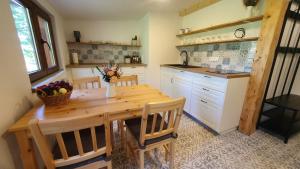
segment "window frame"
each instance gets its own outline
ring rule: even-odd
[[[37,72],[28,73],[31,82],[34,82],[43,78],[49,75],[59,71],[60,68],[58,60],[56,46],[54,38],[53,27],[52,23],[51,18],[48,13],[33,2],[30,0],[13,0],[19,3],[28,9],[30,21],[31,22],[33,34],[34,36],[37,53],[40,66],[40,70],[36,71]],[[48,68],[47,59],[46,61],[46,56],[43,45],[44,45],[44,42],[43,42],[39,24],[38,19],[38,17],[40,17],[48,22],[49,31],[52,45],[54,58],[55,62],[56,65],[52,67]]]

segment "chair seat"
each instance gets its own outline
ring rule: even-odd
[[[77,163],[61,167],[57,167],[56,169],[74,169],[80,167],[85,166],[89,164],[94,163],[98,161],[106,160],[105,156],[103,155],[90,159]]]
[[[139,141],[140,139],[140,138],[141,118],[140,116],[140,118],[136,118],[127,120],[125,120],[125,124],[139,144],[140,148],[144,148],[148,145],[165,140],[170,138],[174,138],[172,133],[157,138],[146,140],[145,141],[144,146],[141,146]],[[151,131],[154,115],[149,115],[148,117],[147,124],[146,133],[150,133]],[[162,118],[163,117],[159,114],[158,113],[154,132],[155,132],[159,131]],[[167,129],[168,124],[165,122],[164,123],[163,129]]]
[[[79,153],[77,149],[74,132],[68,132],[62,134],[67,152],[69,157],[78,155]],[[88,152],[93,151],[91,132],[91,130],[89,129],[80,130],[80,132],[81,140],[83,148],[83,152]],[[87,160],[74,164],[66,166],[60,167],[57,169],[71,169],[86,165],[100,160],[106,160],[106,155],[102,155],[97,157]],[[95,128],[97,141],[97,146],[98,148],[105,147],[105,131],[104,126],[100,126]],[[53,149],[53,155],[55,160],[57,159],[61,159],[62,157],[58,144],[56,143]]]

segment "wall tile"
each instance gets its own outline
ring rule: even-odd
[[[125,46],[115,46],[95,45],[70,45],[69,47],[69,51],[70,55],[75,52],[78,53],[80,63],[107,63],[111,62],[120,63],[124,63],[124,56],[129,55],[139,55],[139,48],[133,47],[128,48]]]
[[[229,65],[230,63],[230,58],[223,58],[222,64],[225,65]]]
[[[179,50],[187,50],[189,54],[190,60],[190,64],[193,65],[215,68],[232,69],[238,71],[243,71],[250,72],[252,68],[253,58],[255,57],[256,45],[256,41],[252,42],[241,42],[227,43],[210,45],[201,45],[185,47],[179,48]],[[209,57],[214,57],[219,58],[218,61],[212,61]]]

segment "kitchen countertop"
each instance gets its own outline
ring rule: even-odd
[[[81,64],[72,64],[66,65],[66,68],[87,68],[99,66],[103,65],[107,65],[109,63],[93,63],[89,64],[83,63],[79,63]],[[144,64],[133,64],[119,63],[118,65],[121,67],[144,67],[148,65]]]
[[[168,65],[161,65],[161,67],[167,67],[176,69],[186,71],[195,73],[199,73],[208,75],[213,76],[224,78],[230,79],[235,78],[250,77],[250,73],[246,72],[240,72],[230,73],[226,73],[226,71],[224,70],[220,70],[223,71],[225,72],[219,72],[221,71],[217,69],[201,67],[197,68],[182,68],[174,66]]]

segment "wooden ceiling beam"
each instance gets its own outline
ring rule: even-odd
[[[280,34],[288,4],[288,0],[266,0],[266,7],[264,17],[262,23],[261,30],[258,42],[252,70],[248,86],[248,88],[240,120],[239,131],[245,134],[249,135],[256,131],[256,127],[257,121],[259,116],[265,90],[268,79],[270,74],[271,68]]]
[[[211,5],[216,3],[222,0],[200,0],[199,2],[192,5],[191,6],[184,9],[179,12],[179,16],[183,17],[184,16],[188,15],[196,11]]]

